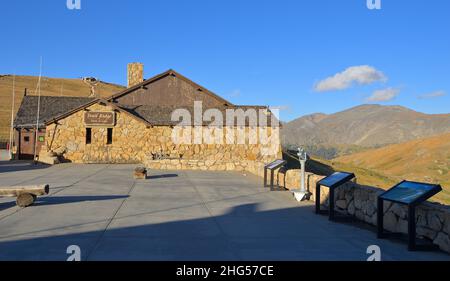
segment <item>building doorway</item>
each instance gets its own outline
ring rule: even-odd
[[[35,152],[36,147],[37,151],[36,155],[38,156],[42,146],[45,142],[45,131],[39,130],[37,138],[37,142],[35,145],[35,139],[36,137],[35,130],[23,129],[19,131],[18,138],[18,149],[19,147],[18,155],[20,160],[33,160]]]

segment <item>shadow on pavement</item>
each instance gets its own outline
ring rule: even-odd
[[[68,196],[42,197],[37,199],[35,204],[32,206],[58,205],[61,204],[66,204],[83,202],[94,201],[104,201],[109,200],[124,199],[130,197],[127,195],[112,195],[110,196]]]
[[[162,175],[157,175],[147,176],[147,179],[156,179],[171,178],[178,177],[178,175],[176,174],[164,174]]]
[[[32,161],[0,161],[0,173],[14,172],[21,171],[34,170],[45,169],[51,167],[50,165],[41,164],[41,163],[36,164]]]
[[[30,208],[38,206],[42,206],[55,205],[75,203],[93,201],[104,201],[109,200],[124,199],[130,197],[127,195],[119,195],[115,196],[114,195],[110,196],[70,196],[48,197],[38,197],[35,203]],[[15,201],[11,202],[0,203],[0,211],[8,209],[16,206]]]
[[[243,204],[234,207],[224,214],[195,218],[180,217],[172,222],[169,217],[132,215],[113,220],[111,227],[77,233],[57,234],[58,229],[52,229],[56,233],[43,236],[29,234],[20,238],[11,235],[12,240],[0,240],[0,260],[17,260],[36,261],[41,260],[62,261],[67,259],[66,249],[70,245],[78,245],[81,250],[82,260],[118,261],[122,260],[137,261],[183,261],[188,260],[193,261],[250,260],[255,261],[272,260],[340,260],[365,261],[367,257],[366,248],[373,242],[380,243],[386,256],[398,260],[449,260],[448,256],[442,253],[426,255],[408,252],[405,245],[375,239],[375,233],[364,233],[364,240],[355,233],[362,233],[355,228],[340,225],[328,226],[326,219],[315,217],[310,221],[304,218],[311,216],[312,209],[302,207],[261,211],[258,204]],[[303,218],[309,223],[307,228],[297,220]],[[340,233],[329,232],[324,231],[327,227]],[[80,228],[93,222],[78,225]],[[59,228],[75,227],[73,224]]]

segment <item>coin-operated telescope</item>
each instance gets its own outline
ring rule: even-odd
[[[305,177],[306,171],[306,164],[309,158],[304,148],[298,148],[298,154],[301,169],[300,174],[301,172],[300,179],[300,189],[298,190],[293,190],[293,192],[295,199],[299,202],[307,200],[309,200],[311,193],[306,190],[305,181],[306,175]]]

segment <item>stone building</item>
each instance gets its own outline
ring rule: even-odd
[[[281,157],[281,147],[279,143],[279,121],[266,106],[241,106],[235,105],[185,77],[173,70],[169,70],[150,79],[143,80],[143,65],[131,63],[128,67],[128,88],[106,99],[42,97],[42,121],[40,125],[39,154],[57,154],[62,160],[78,163],[142,163],[152,168],[174,169],[253,170],[257,166]],[[18,155],[26,155],[22,145],[26,134],[32,134],[36,125],[29,122],[35,119],[35,110],[30,110],[35,104],[36,97],[25,97],[15,121]],[[31,136],[27,141],[34,142]]]
[[[18,112],[14,121],[15,136],[14,141],[15,147],[14,147],[16,159],[26,160],[33,159],[36,150],[37,155],[45,142],[46,128],[45,122],[54,118],[64,113],[74,109],[93,100],[92,98],[70,97],[58,97],[42,96],[40,100],[39,121],[37,120],[38,106],[38,96],[28,96],[25,94]],[[36,133],[37,121],[39,130],[37,136]]]

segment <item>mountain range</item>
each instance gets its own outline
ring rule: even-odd
[[[284,147],[306,146],[311,152],[317,156],[328,159],[343,155],[362,151],[367,149],[400,143],[450,132],[450,114],[425,114],[400,106],[362,105],[330,115],[319,113],[302,117],[285,124],[281,131],[282,143]]]

